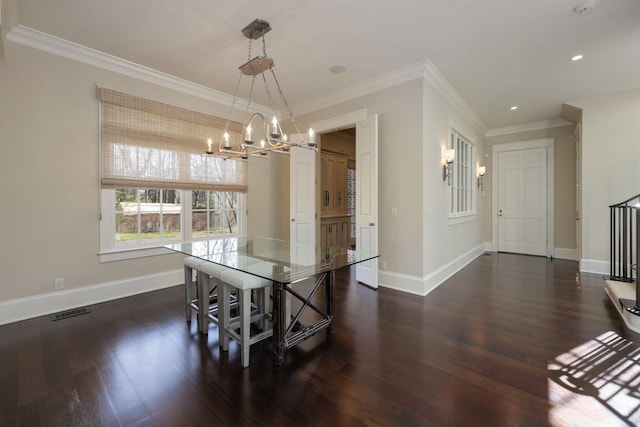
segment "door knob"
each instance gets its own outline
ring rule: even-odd
[[[293,218],[292,217],[291,222],[295,222],[295,218]]]
[[[370,224],[369,222],[369,226],[372,227],[375,225],[372,221]]]
[[[499,210],[498,215],[498,216],[502,216],[502,210]]]

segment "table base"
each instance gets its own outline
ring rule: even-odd
[[[326,329],[328,334],[334,334],[333,288],[335,279],[335,273],[331,271],[319,275],[309,295],[304,296],[293,290],[289,285],[274,281],[273,288],[274,297],[273,302],[273,326],[274,362],[278,367],[286,362],[286,351],[321,331]],[[291,322],[287,324],[286,313],[286,298],[288,293],[304,304],[292,318]],[[322,316],[322,318],[310,325],[304,325],[299,321],[302,315],[308,307]],[[311,301],[323,283],[325,284],[325,310],[324,312]]]

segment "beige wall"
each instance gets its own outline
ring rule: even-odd
[[[178,271],[182,266],[182,256],[170,255],[107,263],[99,263],[98,108],[96,85],[223,117],[229,112],[227,106],[12,43],[7,43],[7,56],[0,65],[0,189],[12,208],[3,210],[3,254],[0,267],[0,301],[51,293],[55,278],[64,277],[66,288],[71,290],[170,271]],[[379,116],[379,249],[386,276],[400,283],[407,280],[417,284],[415,292],[423,292],[426,282],[438,283],[456,270],[463,257],[484,244],[486,232],[482,229],[488,198],[478,200],[478,215],[472,221],[452,225],[448,219],[448,186],[441,179],[441,149],[446,142],[452,121],[477,145],[479,156],[485,151],[484,139],[462,112],[429,80],[420,78],[298,117],[300,127],[305,128],[312,123],[363,109]],[[247,233],[280,238],[289,237],[289,157],[273,155],[270,161],[252,159],[249,170],[248,218]],[[29,174],[21,183],[13,176],[26,170]],[[391,216],[391,207],[397,208],[397,216]]]
[[[378,202],[379,214],[379,240],[380,260],[384,262],[388,270],[413,275],[421,275],[421,261],[422,255],[421,232],[422,199],[421,158],[421,82],[417,80],[387,89],[302,116],[297,119],[305,127],[312,123],[366,108],[368,116],[378,113],[379,125],[379,198]],[[392,218],[389,214],[391,206],[398,207],[398,216]]]
[[[271,152],[269,160],[257,158],[250,159],[249,178],[249,184],[246,235],[269,237],[280,239],[288,239],[290,231],[289,196],[289,156]]]
[[[555,137],[554,152],[554,242],[555,248],[568,249],[576,249],[576,152],[574,132],[575,125],[523,132],[486,138],[488,147],[498,144],[531,140]],[[491,241],[491,206],[488,202],[485,206],[486,211],[484,227],[486,240]],[[486,197],[491,197],[491,154],[486,161],[488,171],[485,180]]]
[[[471,134],[481,156],[484,151],[484,138],[465,117],[464,113],[459,111],[427,79],[418,79],[406,83],[302,116],[299,120],[307,124],[366,108],[368,116],[378,113],[379,119],[379,244],[381,275],[381,285],[387,285],[383,280],[392,280],[401,276],[409,281],[419,282],[428,288],[429,277],[484,242],[481,228],[485,201],[479,201],[480,208],[478,217],[466,223],[450,225],[448,219],[448,196],[449,188],[442,179],[441,149],[447,141],[452,118]],[[397,216],[391,216],[391,207],[397,208]]]
[[[228,114],[228,107],[111,72],[8,42],[6,46],[6,57],[0,61],[0,192],[3,196],[0,269],[0,301],[54,292],[54,278],[64,278],[66,290],[123,280],[182,268],[182,256],[170,255],[100,264],[98,257],[99,232],[98,139],[99,121],[96,85],[223,117]],[[278,237],[285,235],[280,220],[272,211],[272,205],[281,203],[288,195],[273,190],[288,181],[288,170],[266,161],[250,171],[249,218],[257,218],[248,231],[253,233]]]
[[[623,92],[569,102],[571,105],[582,109],[582,255],[581,267],[585,270],[603,273],[608,272],[609,250],[609,205],[617,203],[640,193],[640,119],[640,90]]]
[[[485,150],[485,141],[482,130],[477,128],[467,114],[446,98],[438,88],[426,81],[423,87],[423,137],[425,150],[423,154],[423,172],[424,190],[423,207],[424,211],[423,220],[424,227],[423,244],[425,251],[423,262],[423,270],[426,278],[450,263],[455,262],[460,257],[475,249],[486,241],[483,230],[485,205],[491,202],[476,192],[476,216],[462,222],[449,220],[450,188],[447,182],[442,179],[442,163],[441,159],[442,149],[449,147],[450,132],[453,128],[476,146],[476,156],[480,164]]]

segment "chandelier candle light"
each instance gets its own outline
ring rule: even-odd
[[[239,67],[240,74],[231,106],[231,110],[225,124],[225,128],[216,153],[212,148],[213,141],[210,137],[207,141],[207,151],[202,155],[221,157],[228,159],[241,159],[245,160],[251,157],[267,157],[268,152],[289,153],[292,146],[318,151],[313,130],[309,129],[308,134],[304,135],[300,132],[273,69],[274,60],[267,56],[264,35],[271,30],[270,24],[265,20],[256,19],[241,31],[249,41],[248,61]],[[273,117],[269,124],[262,113],[256,112],[250,115],[243,126],[240,140],[232,142],[229,133],[229,126],[237,99],[241,81],[244,75],[252,77],[248,102],[246,112],[249,113],[252,100],[253,90],[256,76],[262,76],[264,87],[273,113]],[[266,76],[264,71],[269,71],[273,78],[282,102],[292,126],[296,133],[301,136],[300,140],[291,141],[283,131],[277,118],[279,114],[275,107]],[[262,38],[263,56],[251,57],[251,49],[252,41]],[[264,136],[258,136],[260,127],[264,128]],[[261,139],[256,143],[257,138]]]

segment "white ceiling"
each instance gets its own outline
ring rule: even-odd
[[[562,103],[574,99],[640,87],[640,0],[599,0],[590,13],[579,17],[573,10],[582,0],[190,0],[18,0],[18,24],[26,26],[232,95],[238,78],[237,67],[246,61],[248,41],[240,31],[256,17],[269,21],[273,30],[266,35],[267,54],[274,59],[278,79],[293,111],[319,98],[429,59],[480,118],[487,129],[560,118]],[[346,72],[338,74],[329,72],[330,67],[337,64],[346,66]],[[580,52],[585,59],[574,63],[569,58]],[[262,47],[254,41],[253,53],[260,53]],[[519,105],[519,110],[509,111],[511,105]]]

